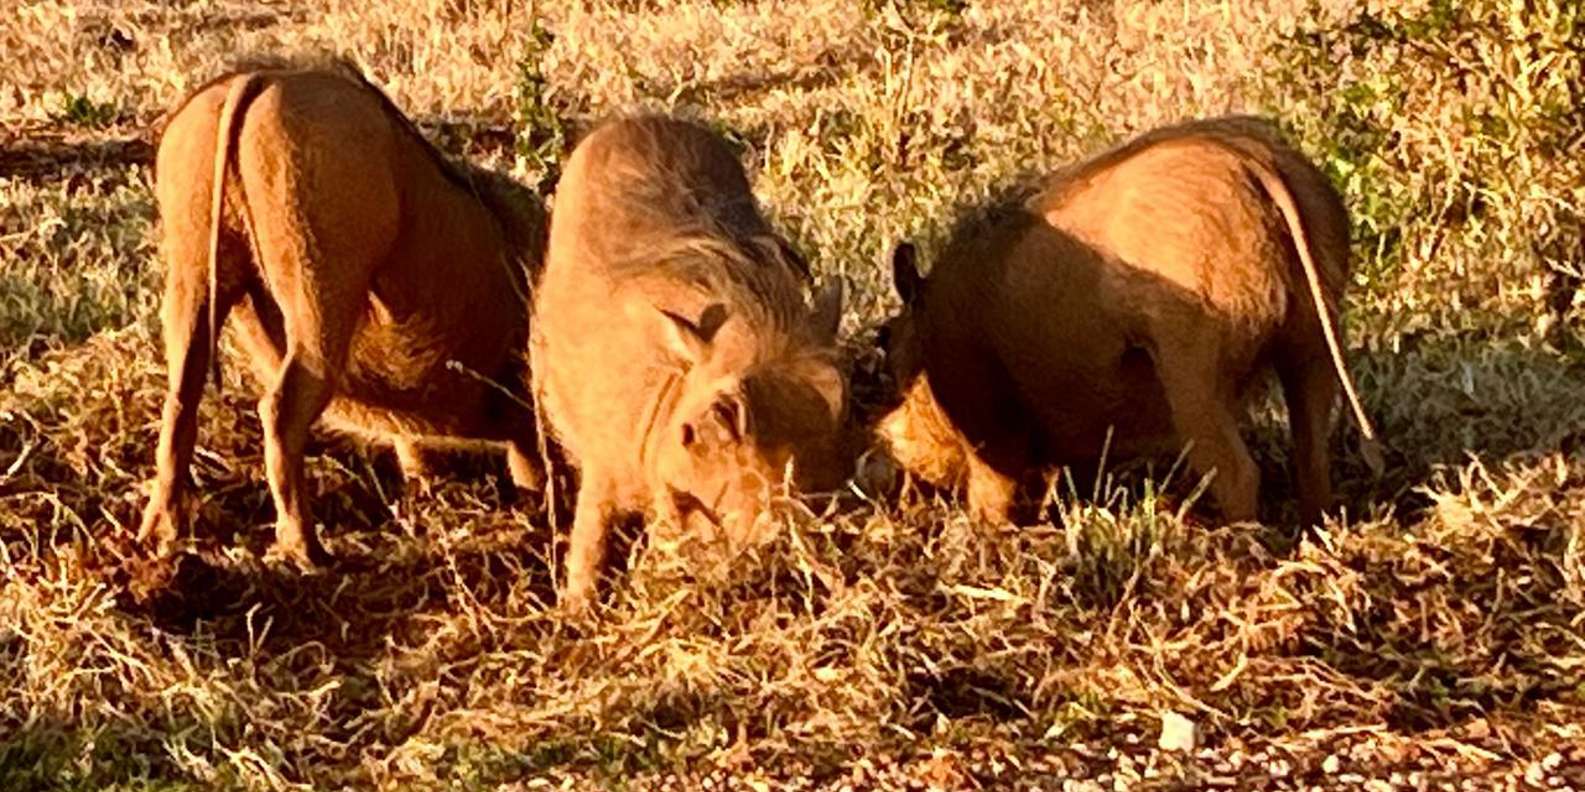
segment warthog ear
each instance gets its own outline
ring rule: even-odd
[[[725,322],[727,316],[725,307],[717,302],[709,306],[703,311],[697,323],[677,313],[664,309],[657,309],[663,318],[662,329],[667,348],[684,361],[695,366],[707,358],[710,344],[715,334]]]
[[[906,239],[897,243],[892,252],[892,271],[894,286],[899,296],[905,304],[911,304],[918,295],[922,279],[917,268],[917,254],[915,246]]]
[[[847,390],[845,377],[838,367],[827,364],[810,368],[806,373],[806,380],[825,402],[832,420],[840,424],[846,416],[846,404]]]
[[[840,278],[829,282],[814,295],[811,317],[811,326],[819,339],[832,343],[836,338],[841,318],[844,288]]]
[[[813,278],[812,272],[806,259],[787,241],[778,237],[776,241],[781,255],[793,269],[807,281]]]
[[[770,259],[785,265],[804,281],[811,281],[814,277],[806,259],[791,243],[777,235],[763,235],[754,237],[752,241]]]

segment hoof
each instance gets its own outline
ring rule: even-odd
[[[179,507],[170,504],[158,505],[151,503],[144,513],[137,539],[138,544],[151,552],[153,557],[165,557],[173,554],[180,537],[186,534],[187,522],[185,515]]]
[[[562,612],[571,617],[588,617],[595,613],[597,601],[596,592],[593,585],[585,583],[580,585],[568,585],[558,592],[558,607]]]
[[[404,472],[404,478],[402,484],[402,493],[405,497],[427,499],[431,497],[437,485],[435,479],[429,476],[423,476],[409,475]]]
[[[273,564],[283,563],[295,567],[299,572],[310,573],[324,571],[334,563],[334,558],[316,541],[307,541],[285,542],[278,540],[266,555],[266,561]]]

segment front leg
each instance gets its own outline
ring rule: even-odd
[[[604,565],[609,527],[618,512],[609,484],[595,471],[586,469],[582,472],[566,564],[566,583],[560,600],[573,612],[588,611],[597,593],[597,579]]]
[[[960,339],[961,367],[950,377],[929,379],[928,384],[937,401],[942,418],[950,419],[958,448],[956,456],[965,462],[968,505],[973,516],[988,523],[1000,524],[1012,521],[1013,502],[1020,480],[1032,462],[1032,436],[1037,430],[1037,423],[1020,399],[1016,382],[993,350],[980,347],[977,343]]]
[[[976,457],[971,457],[969,463],[968,486],[968,499],[971,510],[975,517],[986,523],[1001,524],[1011,522],[1012,505],[1017,483],[1014,479],[999,472]]]
[[[987,398],[971,413],[976,419],[964,426],[966,432],[959,437],[967,470],[967,494],[970,510],[978,519],[990,524],[1005,524],[1014,521],[1014,500],[1022,479],[1032,463],[1031,436],[1036,430],[1017,401],[1009,397],[995,398],[988,393]]]
[[[1216,361],[1214,342],[1179,332],[1173,339],[1175,346],[1164,349],[1158,357],[1158,370],[1171,412],[1175,432],[1179,440],[1188,445],[1187,456],[1190,468],[1201,476],[1211,476],[1210,491],[1227,523],[1250,522],[1258,519],[1259,470],[1241,436],[1238,420],[1238,400]]]
[[[1012,521],[1014,499],[1020,479],[1028,464],[1025,438],[1014,432],[1005,432],[977,449],[966,449],[964,456],[967,461],[967,496],[971,512],[981,521],[994,524],[1004,524]]]

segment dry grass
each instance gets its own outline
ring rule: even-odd
[[[694,785],[714,773],[744,787],[1090,785],[1342,786],[1379,782],[1585,785],[1585,377],[1577,297],[1585,166],[1581,143],[1585,20],[1575,4],[1502,0],[1361,7],[1348,3],[975,3],[622,1],[543,4],[450,0],[156,3],[44,2],[0,19],[8,74],[0,92],[0,788],[101,789]],[[259,562],[270,518],[250,384],[233,378],[203,406],[197,475],[207,536],[162,588],[139,600],[128,543],[151,467],[163,375],[156,342],[158,276],[145,135],[162,110],[234,52],[318,49],[349,54],[448,147],[537,180],[552,163],[558,136],[610,111],[646,106],[707,118],[742,143],[761,197],[823,273],[844,273],[857,289],[846,328],[858,348],[894,303],[879,260],[903,234],[934,246],[956,206],[1149,126],[1238,109],[1274,114],[1345,189],[1361,232],[1348,320],[1360,389],[1392,448],[1387,476],[1373,482],[1339,432],[1337,472],[1346,519],[1294,536],[1279,409],[1263,405],[1250,432],[1265,468],[1270,527],[1213,527],[1179,513],[1193,483],[1122,475],[1079,497],[1058,487],[1051,523],[1011,531],[976,524],[947,501],[852,496],[799,520],[725,574],[698,575],[663,551],[640,555],[599,622],[565,623],[549,604],[555,542],[541,514],[503,502],[499,471],[471,462],[430,498],[403,498],[391,460],[330,437],[311,463],[317,514],[345,567],[333,575],[290,576]],[[1204,748],[1187,757],[1153,750],[1163,712],[1198,721]]]

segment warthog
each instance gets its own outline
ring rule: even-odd
[[[749,538],[767,497],[784,483],[803,491],[831,489],[846,476],[848,463],[840,431],[846,419],[846,376],[833,345],[842,303],[840,286],[826,287],[806,309],[800,283],[808,268],[758,213],[740,162],[717,136],[694,124],[654,117],[607,121],[575,148],[559,181],[545,272],[537,288],[532,361],[537,395],[561,448],[576,466],[580,476],[563,599],[575,608],[587,605],[603,562],[609,525],[624,515],[643,514],[734,543]]]
[[[894,252],[894,283],[907,308],[887,326],[889,361],[905,392],[903,405],[881,421],[879,433],[902,466],[939,485],[966,486],[972,509],[990,519],[1006,519],[1019,477],[1034,466],[1095,464],[1109,439],[1112,459],[1186,451],[1189,464],[1198,474],[1215,474],[1209,489],[1229,521],[1256,518],[1258,471],[1239,432],[1245,386],[1270,366],[1281,380],[1295,445],[1301,517],[1313,524],[1330,502],[1328,446],[1333,401],[1341,383],[1368,443],[1374,438],[1346,370],[1337,327],[1338,306],[1348,275],[1348,220],[1340,199],[1322,174],[1257,118],[1227,116],[1157,130],[1045,181],[1038,188],[963,221],[925,280],[917,272],[912,245],[903,242]]]
[[[538,201],[503,178],[453,165],[437,152],[383,94],[349,66],[310,68],[281,66],[233,71],[200,87],[170,116],[157,149],[156,182],[167,271],[163,319],[169,377],[153,494],[143,517],[143,538],[165,548],[185,529],[184,497],[195,440],[198,405],[221,325],[234,307],[242,320],[245,346],[266,389],[260,404],[267,474],[277,512],[276,554],[307,568],[327,559],[309,519],[302,457],[311,425],[322,413],[338,428],[395,444],[405,476],[421,476],[427,446],[506,444],[514,482],[531,490],[539,486],[534,415],[523,405],[530,389],[523,352],[528,330],[528,278],[542,258],[547,223]],[[494,379],[504,392],[479,380]]]

